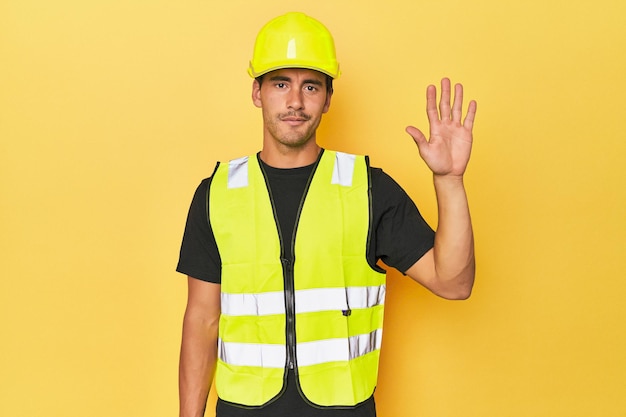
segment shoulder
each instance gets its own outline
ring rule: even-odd
[[[212,181],[212,176],[210,177],[204,178],[197,187],[195,193],[194,200],[200,197],[205,197],[210,187],[211,179]]]
[[[393,197],[402,199],[409,198],[405,191],[394,179],[381,168],[374,167],[370,167],[370,172],[372,195],[377,198],[388,199]]]
[[[372,196],[377,199],[391,199],[395,200],[399,199],[403,200],[409,198],[408,194],[405,191],[392,177],[381,168],[369,165],[369,155],[354,154],[337,151],[329,149],[325,149],[324,152],[328,153],[353,156],[363,159],[369,171],[370,185],[372,192]]]
[[[190,215],[196,218],[205,216],[207,208],[207,199],[211,181],[211,177],[207,177],[201,181],[199,185],[197,186],[193,196],[190,208]]]

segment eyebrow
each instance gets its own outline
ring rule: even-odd
[[[290,77],[279,75],[275,75],[270,78],[270,81],[279,81],[292,82],[292,80]],[[312,84],[321,87],[323,87],[323,82],[317,79],[305,79],[302,84]]]

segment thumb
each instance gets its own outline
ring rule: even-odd
[[[427,145],[427,141],[425,135],[418,129],[417,128],[412,126],[408,126],[405,130],[413,139],[419,148],[423,146],[423,145]]]

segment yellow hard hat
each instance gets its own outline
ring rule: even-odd
[[[339,67],[336,59],[334,42],[331,34],[325,26],[317,20],[299,12],[291,12],[275,18],[268,22],[260,31],[256,39],[253,55],[248,71],[249,75],[255,78],[274,70],[285,68],[304,68],[319,71],[333,78],[338,78],[340,74]]]

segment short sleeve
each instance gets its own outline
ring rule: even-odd
[[[210,178],[202,181],[195,192],[189,210],[181,246],[179,260],[176,270],[181,273],[208,282],[221,283],[221,259],[208,217],[208,194],[210,183]]]
[[[416,205],[398,183],[381,169],[371,167],[372,192],[373,231],[372,243],[376,247],[370,249],[377,259],[381,260],[387,265],[404,273],[427,252],[434,246],[434,239],[435,233],[423,218]]]

